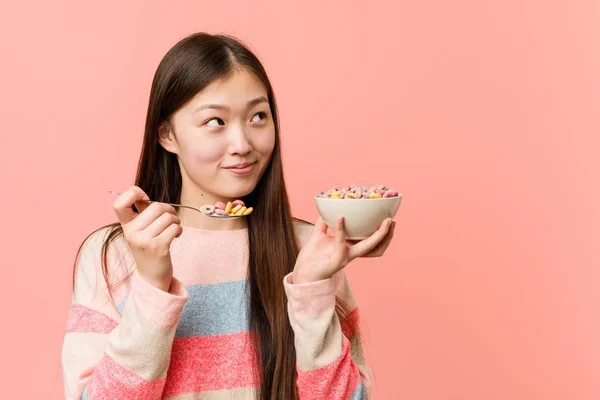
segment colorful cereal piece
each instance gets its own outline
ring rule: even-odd
[[[243,215],[247,208],[244,206],[243,206],[236,212],[235,213],[236,216],[240,216]]]
[[[215,209],[215,207],[211,205],[203,205],[200,209],[201,212],[206,215],[211,215],[214,213]]]

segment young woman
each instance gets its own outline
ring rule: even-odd
[[[356,257],[382,255],[393,236],[393,223],[388,218],[370,238],[351,244],[344,241],[342,219],[331,237],[322,219],[314,226],[292,218],[282,171],[277,112],[272,88],[260,60],[236,39],[200,33],[187,37],[175,45],[161,61],[152,83],[143,144],[135,186],[123,192],[113,203],[119,222],[96,231],[86,239],[79,252],[74,273],[74,293],[62,353],[66,399],[366,399],[369,395],[369,375],[361,349],[356,306],[342,269]],[[164,204],[173,203],[198,206],[240,198],[255,208],[252,214],[241,219],[219,220]]]

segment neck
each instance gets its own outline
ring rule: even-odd
[[[183,226],[208,230],[234,230],[245,229],[247,225],[245,218],[223,219],[212,218],[192,210],[182,208],[177,210]],[[213,205],[219,201],[224,202],[232,201],[234,199],[217,198],[209,194],[201,192],[197,190],[186,190],[186,185],[183,185],[181,195],[180,204],[198,208],[206,204]]]

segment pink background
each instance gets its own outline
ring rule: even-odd
[[[62,395],[60,352],[70,294],[72,263],[77,246],[89,231],[114,219],[108,190],[120,190],[131,184],[139,152],[150,81],[161,56],[180,38],[197,30],[234,33],[249,43],[263,61],[274,84],[281,111],[287,178],[296,215],[313,220],[316,215],[311,195],[336,183],[387,183],[404,193],[394,244],[381,262],[359,261],[347,268],[367,324],[369,357],[375,372],[375,399],[600,399],[600,254],[598,242],[600,229],[600,14],[598,1],[571,0],[535,1],[251,1],[131,1],[91,2],[72,1],[0,2],[0,110],[3,152],[0,158],[2,217],[2,254],[0,398],[59,399]]]

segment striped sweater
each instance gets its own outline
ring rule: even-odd
[[[135,264],[124,240],[120,238],[110,246],[108,254],[109,278],[111,283],[124,282],[109,292],[101,270],[100,249],[108,230],[102,230],[92,235],[83,246],[78,261],[75,290],[69,313],[62,354],[65,394],[68,400],[127,399],[171,399],[175,400],[210,399],[254,399],[260,381],[248,318],[248,230],[214,231],[185,227],[182,235],[172,242],[171,254],[175,277],[168,293],[148,284],[134,272]],[[370,390],[369,377],[358,335],[349,337],[358,325],[358,314],[353,296],[343,272],[330,279],[308,284],[293,284],[291,273],[283,281],[287,298],[290,323],[294,332],[297,357],[297,389],[300,400],[317,399],[368,399]],[[351,304],[354,310],[340,320],[335,311],[336,296]],[[301,245],[305,241],[312,227],[296,225]]]

